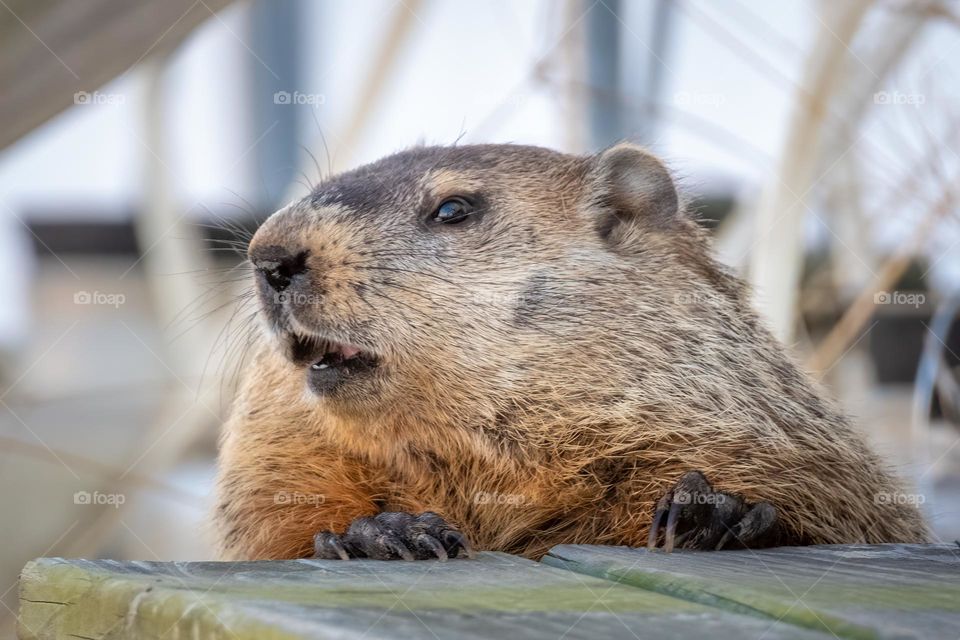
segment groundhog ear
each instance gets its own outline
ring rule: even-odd
[[[674,182],[667,169],[660,160],[640,147],[627,143],[622,143],[606,150],[593,157],[591,186],[594,206],[598,209],[597,230],[604,239],[614,240],[613,235],[624,223],[634,222],[649,223],[661,228],[674,227],[679,218],[679,198]]]

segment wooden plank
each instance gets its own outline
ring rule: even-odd
[[[40,559],[27,564],[21,576],[20,638],[155,638],[162,637],[287,639],[316,638],[576,638],[701,637],[707,628],[713,638],[824,638],[821,634],[557,569],[506,554],[485,553],[475,560],[460,559],[447,562],[313,561],[165,563]]]
[[[0,150],[68,107],[77,103],[77,92],[92,93],[154,52],[171,50],[199,25],[234,0],[164,0],[6,0],[0,7],[0,88]]]
[[[681,551],[671,554],[619,547],[561,545],[552,549],[542,562],[549,565],[612,580],[730,611],[778,620],[847,638],[909,638],[956,637],[960,627],[960,549],[955,545],[888,545],[832,545],[718,552]]]

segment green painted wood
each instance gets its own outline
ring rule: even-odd
[[[735,613],[558,569],[500,553],[485,553],[475,560],[458,559],[447,562],[314,561],[166,563],[41,559],[30,562],[21,573],[19,634],[22,639],[48,638],[227,638],[264,640],[316,638],[504,638],[588,639],[702,637],[707,629],[712,638],[819,638],[830,637],[789,625]]]
[[[724,610],[781,621],[845,638],[960,638],[960,547],[953,545],[888,545],[832,545],[718,552],[679,551],[671,554],[619,547],[561,545],[552,549],[542,562],[552,566],[615,581]]]

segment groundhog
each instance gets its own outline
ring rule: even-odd
[[[528,146],[492,145],[413,148],[320,182],[309,196],[276,212],[258,230],[247,248],[263,325],[222,438],[216,517],[223,556],[234,559],[317,558],[442,559],[489,549],[538,558],[556,544],[579,543],[699,549],[840,543],[920,542],[927,538],[926,525],[894,476],[752,312],[745,285],[710,258],[706,234],[693,219],[662,161],[638,146],[625,143],[585,157]]]

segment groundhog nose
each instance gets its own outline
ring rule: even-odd
[[[282,292],[288,287],[295,276],[307,270],[308,251],[291,251],[283,247],[267,246],[252,250],[249,257],[254,266],[271,288],[278,292]]]

